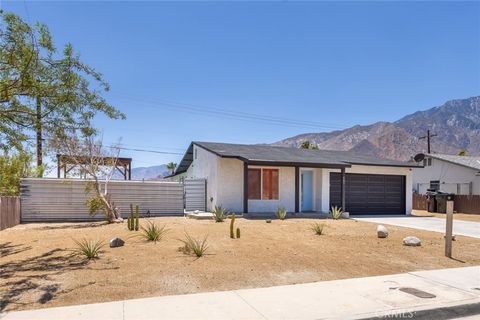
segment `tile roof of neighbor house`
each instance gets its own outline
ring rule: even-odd
[[[213,153],[220,157],[229,158],[236,158],[254,164],[290,165],[293,166],[336,168],[349,167],[354,164],[359,165],[387,166],[400,167],[420,167],[417,164],[360,155],[347,151],[315,150],[276,146],[264,145],[252,145],[193,141],[189,147],[183,159],[177,168],[175,175],[186,171],[193,160],[193,145],[196,145]]]
[[[480,170],[480,156],[460,156],[456,155],[438,154],[427,154],[427,156],[438,159],[463,166],[471,168],[475,170]]]

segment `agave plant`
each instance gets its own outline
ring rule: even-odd
[[[184,244],[184,247],[180,249],[186,254],[193,254],[197,257],[202,257],[205,253],[208,248],[207,240],[208,236],[206,236],[201,240],[194,238],[191,236],[186,232],[185,233],[185,239],[181,239],[180,241]]]
[[[287,212],[285,208],[283,207],[280,208],[279,207],[276,213],[276,217],[281,220],[284,220],[286,217],[287,216]]]
[[[97,258],[103,246],[103,242],[101,241],[97,241],[84,239],[80,241],[76,240],[74,240],[74,241],[77,247],[73,250],[74,254],[76,255],[83,256],[89,260]]]
[[[325,225],[317,222],[317,223],[312,224],[311,228],[310,229],[317,235],[322,235]]]
[[[215,222],[223,222],[226,217],[226,213],[227,213],[226,209],[221,206],[215,206],[213,213],[213,216],[215,220]]]
[[[333,219],[337,220],[338,219],[342,216],[343,212],[344,211],[340,208],[336,206],[334,206],[333,208],[332,206],[330,213]]]
[[[148,221],[148,226],[146,227],[141,226],[140,230],[140,234],[137,235],[148,241],[152,241],[156,243],[158,241],[162,240],[162,239],[167,232],[168,230],[165,225],[161,227],[157,226],[154,222],[150,221]]]

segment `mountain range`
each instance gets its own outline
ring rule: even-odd
[[[132,168],[132,180],[159,180],[171,173],[169,169],[168,170],[166,164],[161,164],[163,165],[159,165],[147,167],[140,167]]]
[[[318,145],[320,149],[351,151],[361,154],[405,161],[410,160],[415,154],[428,151],[426,139],[419,139],[430,130],[433,136],[431,140],[431,152],[436,153],[456,154],[461,150],[466,150],[469,155],[480,155],[480,96],[465,99],[458,99],[448,101],[442,105],[408,115],[394,122],[378,122],[368,125],[357,125],[346,129],[329,132],[309,133],[302,134],[273,143],[273,145],[297,147],[304,141],[308,140]],[[165,164],[148,167],[132,168],[132,180],[158,180],[170,173]]]
[[[297,147],[305,140],[316,143],[320,149],[352,151],[361,154],[399,160],[408,160],[417,153],[427,151],[427,140],[419,138],[425,136],[428,129],[434,135],[431,139],[431,152],[436,153],[456,154],[461,150],[466,150],[468,155],[475,155],[480,154],[480,96],[465,99],[458,99],[448,101],[442,105],[408,115],[394,122],[377,122],[370,125],[357,125],[346,129],[329,132],[309,133],[302,134],[273,143],[275,145]]]

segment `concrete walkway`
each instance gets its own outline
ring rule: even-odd
[[[1,319],[105,319],[120,320],[143,319],[355,319],[414,312],[421,315],[421,310],[434,309],[463,305],[470,313],[456,314],[462,316],[470,316],[476,312],[480,313],[480,289],[480,267],[461,268],[414,272],[402,274],[321,282],[265,288],[251,289],[138,299],[106,303],[65,307],[8,313],[0,316]],[[403,291],[403,288],[414,288],[434,295],[434,298],[421,298]]]
[[[386,224],[424,230],[445,233],[446,223],[446,219],[433,217],[424,217],[408,216],[402,215],[404,216],[353,216],[352,218],[359,221],[363,221],[381,224]],[[453,228],[453,234],[458,235],[480,238],[480,222],[457,220],[454,217]]]

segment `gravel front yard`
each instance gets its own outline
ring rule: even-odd
[[[236,226],[241,228],[241,239],[229,239],[229,219],[222,223],[169,217],[150,219],[160,226],[166,224],[169,231],[163,240],[155,244],[134,236],[136,232],[128,232],[126,224],[32,224],[20,225],[0,232],[0,293],[2,297],[1,310],[6,311],[100,302],[142,297],[259,287],[348,278],[399,273],[417,270],[480,265],[480,239],[457,236],[454,246],[454,260],[444,257],[443,234],[389,226],[390,236],[386,239],[377,239],[375,224],[350,220],[313,220],[305,219],[275,220],[269,225],[263,220],[237,219]],[[99,259],[89,262],[72,255],[70,250],[75,248],[74,240],[80,240],[84,238],[103,240],[105,245]],[[191,235],[200,238],[208,234],[209,249],[206,256],[197,259],[179,251],[185,230]],[[402,238],[414,234],[422,239],[422,247],[406,247],[402,245]],[[314,222],[325,223],[325,235],[317,236],[309,229]],[[120,237],[126,241],[125,246],[118,248],[108,248],[108,241],[114,237]],[[141,218],[141,224],[146,226],[146,221]]]

